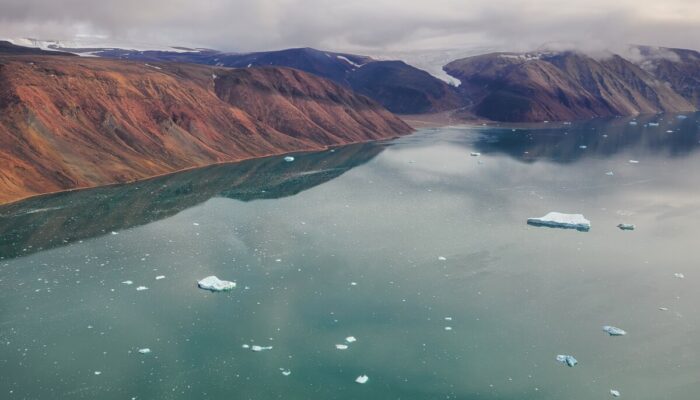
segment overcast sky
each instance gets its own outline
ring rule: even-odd
[[[533,49],[548,43],[576,43],[580,46],[595,48],[611,48],[627,43],[693,48],[700,48],[700,6],[696,0],[368,0],[61,0],[0,0],[0,37],[11,38],[70,39],[77,35],[104,35],[112,41],[134,41],[167,45],[199,46],[232,51],[265,50],[304,46],[335,50],[374,51],[475,47],[490,47],[505,50]]]

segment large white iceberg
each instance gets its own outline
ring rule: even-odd
[[[575,366],[578,362],[573,356],[569,355],[557,355],[556,358],[557,361],[570,367],[571,367]]]
[[[611,336],[623,336],[627,334],[627,332],[622,329],[612,326],[605,325],[602,329]]]
[[[551,212],[544,216],[539,218],[530,218],[526,221],[529,225],[561,228],[570,229],[576,229],[582,231],[588,231],[591,227],[590,222],[581,214],[568,214],[556,212]]]
[[[218,292],[231,290],[236,287],[236,283],[234,282],[222,280],[215,276],[209,276],[199,281],[198,282],[198,286],[202,289]]]

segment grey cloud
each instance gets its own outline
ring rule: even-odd
[[[107,36],[114,41],[135,41],[175,45],[199,46],[236,51],[265,50],[301,46],[355,50],[407,50],[431,48],[451,48],[474,45],[510,50],[532,49],[548,43],[570,43],[589,48],[612,48],[631,43],[693,48],[700,47],[700,10],[693,0],[668,0],[664,2],[645,0],[465,0],[398,1],[392,0],[126,0],[117,1],[81,0],[0,0],[0,36],[70,39],[77,34],[95,34]]]

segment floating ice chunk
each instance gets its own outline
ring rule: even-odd
[[[166,277],[163,275],[158,275],[160,276],[156,276],[155,279],[158,280],[164,279]]]
[[[103,373],[100,371],[94,371],[94,375],[100,375]]]
[[[344,344],[337,344],[335,345],[336,349],[341,350],[346,350],[348,349],[348,345]]]
[[[629,163],[632,164],[639,164],[639,161],[638,160],[634,160],[633,159],[629,160]]]
[[[674,273],[674,276],[679,279],[684,279],[685,277],[683,273]]]
[[[648,126],[653,127],[658,127],[659,125],[659,123],[657,122],[650,122],[649,121]]]
[[[284,161],[288,162],[292,162],[296,159],[294,157],[290,156],[286,156],[285,158],[284,156]]]
[[[609,171],[605,173],[605,175],[610,176],[614,176],[614,172],[613,171]]]
[[[618,390],[612,389],[611,388],[610,393],[613,397],[620,397],[621,393]]]
[[[193,226],[199,226],[200,224],[196,222],[193,222]]]
[[[580,145],[579,148],[582,149],[587,149],[587,146],[585,145]]]
[[[118,235],[118,232],[114,231],[112,231],[111,234],[114,235]]]
[[[672,130],[667,130],[666,133],[674,133],[674,131]]]
[[[571,367],[575,366],[578,362],[573,356],[569,355],[557,355],[556,358],[557,361]]]
[[[284,376],[288,376],[291,375],[291,371],[290,370],[286,370],[282,369],[281,371]]]
[[[274,349],[273,348],[273,346],[263,346],[253,345],[249,348],[253,351],[256,352],[260,352],[270,350]]]
[[[637,227],[633,224],[629,224],[621,223],[617,225],[618,228],[622,230],[633,230]]]
[[[151,352],[152,351],[148,348],[142,348],[138,350],[138,353],[143,354],[150,354]]]
[[[141,291],[148,290],[148,287],[144,286],[139,286],[135,289],[138,291]]]
[[[689,118],[685,115],[677,115],[676,118],[679,119],[686,119]]]
[[[452,321],[452,317],[447,316],[449,317],[445,317],[443,318],[447,321]]]
[[[369,379],[367,375],[361,375],[356,378],[355,382],[359,384],[365,384]]]
[[[470,155],[474,157],[478,157],[481,156],[481,153],[477,152],[471,152]]]
[[[236,283],[234,282],[222,280],[215,276],[209,276],[199,281],[198,280],[198,285],[201,289],[208,290],[215,292],[218,292],[231,290],[236,287]]]
[[[357,341],[357,339],[353,336],[349,336],[345,339],[347,343],[352,343]]]
[[[438,259],[440,261],[446,261],[447,259],[443,256],[439,256]]]
[[[580,231],[588,231],[591,227],[590,222],[581,214],[568,214],[556,212],[551,212],[543,217],[537,218],[530,218],[526,221],[529,225],[538,226],[543,226],[560,228],[571,229],[576,229]]]
[[[627,332],[622,329],[612,326],[606,326],[608,325],[602,327],[603,331],[607,333],[611,336],[623,336],[627,334]]]
[[[354,281],[349,284],[352,286],[357,286],[357,282],[354,282]]]
[[[661,311],[669,311],[669,308],[665,307],[659,307],[658,309]]]
[[[132,285],[133,283],[133,281],[129,280],[125,280],[127,281],[123,281],[122,284],[128,285]]]
[[[448,326],[447,325],[444,329],[446,330],[444,331],[452,331],[452,327]]]
[[[631,121],[630,120],[629,125],[636,126],[637,124],[637,122],[635,121]]]
[[[243,344],[242,347],[242,348],[247,349],[251,348],[249,347],[251,346],[247,344]]]

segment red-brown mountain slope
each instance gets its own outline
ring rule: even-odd
[[[408,133],[411,129],[399,119],[368,98],[358,95],[330,81],[296,70],[281,68],[228,69],[186,64],[148,64],[133,62],[72,57],[0,56],[0,203],[40,193],[128,181],[196,166],[303,150],[317,150],[333,145],[389,138]]]

